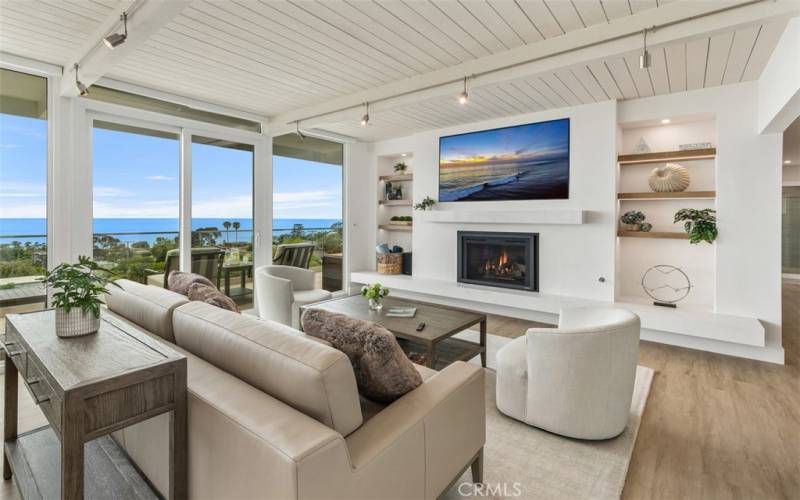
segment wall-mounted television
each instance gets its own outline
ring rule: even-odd
[[[555,120],[440,137],[439,144],[439,202],[519,200],[569,199],[569,154],[570,122],[567,118]]]

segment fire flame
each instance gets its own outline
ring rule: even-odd
[[[505,266],[508,262],[508,258],[507,254],[504,250],[499,257],[498,265],[502,267],[503,266]]]

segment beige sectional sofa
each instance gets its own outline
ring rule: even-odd
[[[485,435],[484,384],[482,368],[458,361],[438,373],[420,366],[424,384],[386,407],[369,404],[359,397],[352,368],[346,355],[289,327],[226,311],[200,302],[187,302],[185,297],[160,288],[121,280],[106,299],[110,313],[165,341],[188,358],[189,496],[198,498],[437,498],[469,465],[480,476]],[[168,492],[167,453],[169,415],[163,415],[117,432],[115,437],[161,493]]]

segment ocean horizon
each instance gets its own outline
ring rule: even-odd
[[[94,218],[93,223],[94,234],[109,234],[126,243],[145,241],[151,244],[159,237],[177,237],[180,221],[176,218]],[[0,244],[6,244],[16,241],[23,243],[45,243],[46,218],[0,218]],[[249,241],[252,235],[252,219],[236,218],[193,218],[192,229],[215,227],[221,232],[220,242]],[[325,230],[337,223],[342,223],[342,219],[299,219],[279,218],[273,220],[273,236],[290,233],[295,224],[302,224],[305,230]],[[226,230],[222,224],[226,222],[239,222],[241,226],[237,232],[233,228]]]

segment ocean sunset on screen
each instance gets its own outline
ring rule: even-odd
[[[457,135],[440,138],[440,181],[439,202],[460,201],[519,200],[542,199],[565,199],[569,197],[569,118],[546,122],[536,123]]]

